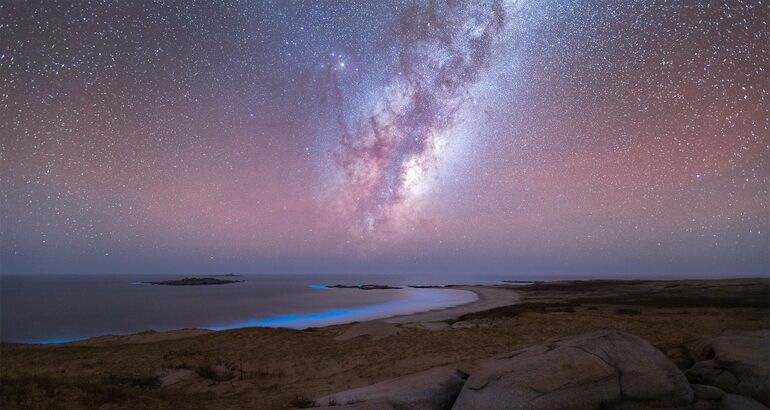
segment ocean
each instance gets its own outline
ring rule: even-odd
[[[0,342],[60,343],[111,334],[130,334],[149,330],[162,331],[185,328],[203,328],[217,330],[254,326],[302,328],[386,317],[463,304],[477,299],[474,293],[461,290],[410,288],[380,290],[330,289],[323,286],[329,284],[380,284],[396,286],[489,283],[501,278],[476,279],[460,276],[447,277],[383,275],[244,275],[230,278],[244,281],[240,283],[205,286],[166,286],[145,284],[141,282],[178,279],[183,276],[139,275],[1,275],[0,280]]]

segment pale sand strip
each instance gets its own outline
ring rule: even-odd
[[[463,290],[474,292],[479,298],[475,301],[457,306],[437,309],[421,312],[362,322],[363,323],[378,322],[385,322],[397,324],[418,324],[422,327],[431,322],[440,322],[456,318],[464,314],[486,310],[496,307],[520,303],[519,293],[509,287],[477,286],[453,286],[449,289]],[[157,332],[146,332],[130,335],[115,336],[111,335],[90,338],[85,340],[73,342],[67,345],[87,345],[94,346],[118,344],[126,344],[156,342],[202,335],[213,331],[202,329],[182,329],[173,331]],[[445,327],[449,326],[443,323],[438,323]]]
[[[423,312],[392,317],[384,320],[385,322],[402,324],[424,322],[434,322],[454,319],[465,314],[475,312],[482,311],[498,307],[520,303],[520,296],[515,290],[509,287],[489,286],[454,286],[450,289],[466,290],[476,293],[478,297],[476,301],[462,305]]]

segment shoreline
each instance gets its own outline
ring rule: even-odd
[[[519,299],[516,292],[510,288],[506,288],[483,285],[454,285],[445,287],[427,288],[408,288],[420,297],[416,299],[403,299],[351,308],[345,308],[303,313],[290,313],[217,325],[162,330],[146,329],[134,333],[116,334],[106,334],[80,337],[54,338],[45,340],[0,342],[4,344],[37,345],[63,345],[86,344],[120,340],[129,343],[133,341],[140,342],[147,340],[163,340],[207,333],[249,328],[280,328],[302,330],[313,328],[321,328],[367,322],[382,321],[398,324],[433,322],[453,319],[467,313],[477,312],[496,307],[517,303]],[[451,304],[441,307],[419,306],[420,303],[435,303],[435,294],[457,291],[469,292],[475,295],[475,299],[459,304]],[[415,311],[403,313],[398,312],[399,305],[406,303],[417,303]],[[377,311],[386,312],[391,309],[395,311],[391,314],[382,314]],[[420,301],[421,297],[434,300]]]
[[[381,320],[389,323],[400,324],[409,324],[416,323],[437,322],[455,319],[465,314],[479,312],[497,307],[506,306],[521,303],[521,298],[519,293],[515,288],[503,286],[471,285],[463,285],[461,286],[453,286],[447,289],[457,289],[472,292],[476,294],[477,300],[465,304],[420,312],[416,312],[408,314],[392,316]]]
[[[479,301],[479,293],[466,289],[460,289],[455,287],[421,289],[417,288],[398,288],[393,290],[407,291],[413,294],[411,298],[401,299],[349,308],[342,308],[304,313],[290,313],[214,326],[207,326],[202,329],[214,331],[220,331],[253,327],[276,328],[284,328],[300,330],[350,324],[359,322],[382,321],[397,317],[408,317],[415,315],[442,311],[471,305]],[[475,295],[475,299],[466,301],[458,296],[459,292],[469,292]],[[369,290],[361,289],[366,292],[386,292],[392,289],[381,289]],[[439,306],[431,308],[434,304]]]

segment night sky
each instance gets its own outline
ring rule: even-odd
[[[543,276],[743,276],[770,275],[770,4],[766,0],[720,1],[477,0],[471,1],[44,1],[0,1],[0,122],[2,165],[2,273],[157,273],[172,274],[273,273],[502,273],[534,279]]]

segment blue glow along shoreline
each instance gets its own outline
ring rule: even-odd
[[[361,321],[379,319],[424,312],[432,310],[449,308],[477,301],[478,297],[474,292],[466,290],[438,288],[424,289],[417,289],[409,288],[412,297],[405,299],[353,308],[339,309],[332,309],[320,312],[313,312],[294,314],[285,314],[215,326],[205,327],[210,330],[225,330],[249,327],[281,327],[299,329],[311,327],[319,327]]]
[[[474,302],[478,300],[476,293],[466,290],[440,288],[420,289],[408,288],[409,297],[388,302],[350,308],[343,308],[312,312],[282,314],[217,325],[208,325],[197,327],[206,330],[220,331],[251,327],[265,327],[303,329],[310,327],[318,327],[362,321],[380,319],[423,312],[431,310],[448,308]],[[121,334],[98,335],[75,337],[62,337],[49,339],[13,342],[14,343],[45,345],[58,345],[87,340],[92,338],[104,336],[127,336],[136,333]],[[323,285],[309,286],[315,289],[326,289],[330,291],[335,291]],[[174,329],[162,330],[169,331]]]

